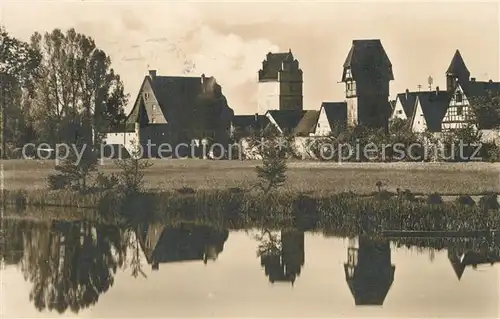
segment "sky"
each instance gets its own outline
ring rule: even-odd
[[[67,29],[73,27],[79,32],[94,37],[98,46],[110,55],[115,69],[122,77],[133,102],[148,69],[156,69],[159,75],[183,75],[186,71],[192,76],[206,75],[215,77],[236,114],[254,114],[257,109],[257,73],[268,52],[285,52],[291,49],[304,73],[304,109],[319,109],[322,101],[344,101],[344,87],[340,82],[343,63],[354,39],[380,39],[392,63],[395,79],[391,84],[391,98],[407,89],[415,91],[420,83],[422,90],[428,90],[428,77],[433,76],[433,86],[445,87],[445,72],[456,49],[460,50],[472,76],[480,80],[499,80],[500,59],[499,24],[500,8],[497,2],[416,2],[404,1],[394,2],[378,1],[316,2],[284,1],[268,3],[261,1],[250,2],[110,1],[50,1],[0,0],[0,21],[12,35],[27,41],[34,31],[45,32],[56,28]]]
[[[346,282],[344,268],[347,257],[348,240],[336,238],[325,238],[319,234],[305,234],[305,263],[292,289],[290,284],[270,284],[256,254],[259,243],[243,231],[230,233],[222,251],[215,262],[210,261],[205,266],[202,261],[160,264],[159,271],[153,272],[142,254],[142,266],[148,278],[132,278],[130,268],[118,271],[112,287],[99,297],[99,302],[93,307],[76,314],[66,312],[63,318],[234,318],[238,317],[255,318],[457,318],[499,318],[499,265],[480,265],[476,271],[468,267],[459,282],[444,250],[435,253],[435,259],[430,263],[429,253],[403,248],[391,250],[391,262],[395,267],[394,280],[382,307],[355,307],[353,298]],[[0,275],[6,292],[3,297],[3,318],[56,318],[58,313],[38,312],[29,300],[31,284],[25,281],[21,271],[14,266],[8,266]]]

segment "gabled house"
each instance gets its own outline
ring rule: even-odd
[[[422,92],[411,92],[407,89],[405,93],[401,93],[397,94],[396,99],[394,103],[394,108],[392,109],[392,113],[390,117],[391,120],[398,118],[404,120],[410,120],[413,115],[416,104],[417,95]]]
[[[320,109],[317,124],[314,131],[314,136],[328,136],[333,132],[347,127],[347,102],[323,102]]]
[[[434,133],[441,132],[441,124],[449,104],[450,96],[447,91],[441,91],[436,87],[436,91],[424,92],[420,92],[416,97],[414,111],[411,117],[411,127],[413,132],[422,133],[427,131]]]
[[[132,109],[126,120],[124,136],[127,137],[127,133],[136,133],[133,137],[143,146],[149,142],[158,145],[164,143],[175,145],[181,143],[188,143],[195,139],[211,138],[217,140],[224,140],[229,137],[231,121],[234,113],[229,106],[220,86],[213,77],[194,77],[172,76],[158,76],[155,70],[150,70],[149,75],[145,77],[139,91]],[[107,134],[107,143],[121,142],[122,136],[116,136],[117,133]]]
[[[465,127],[473,122],[473,116],[471,108],[471,103],[476,99],[487,96],[491,93],[500,93],[500,82],[495,82],[491,81],[486,82],[482,81],[476,81],[473,77],[468,83],[457,83],[450,100],[448,108],[442,124],[443,131],[461,128]]]
[[[464,250],[453,248],[448,248],[448,258],[451,264],[455,274],[460,281],[466,268],[471,266],[475,269],[479,265],[485,265],[489,264],[492,266],[496,263],[500,262],[500,257],[497,252],[489,251],[482,252],[470,250]]]

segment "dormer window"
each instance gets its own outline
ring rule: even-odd
[[[346,82],[346,97],[355,97],[356,95],[356,83],[354,81],[350,80]]]

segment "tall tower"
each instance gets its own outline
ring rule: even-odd
[[[341,82],[344,82],[346,86],[346,97],[348,108],[348,125],[362,125],[377,128],[387,128],[391,109],[389,101],[389,82],[394,79],[392,69],[392,65],[379,39],[373,40],[353,40],[352,46],[343,66],[343,73]]]
[[[294,58],[290,49],[288,53],[268,53],[265,60],[262,63],[262,68],[258,73],[258,114],[264,114],[269,110],[303,110],[303,91],[302,93],[303,75],[302,70],[300,69],[298,60]]]
[[[462,84],[469,82],[470,73],[466,66],[464,61],[461,55],[459,50],[457,49],[448,68],[446,72],[447,86],[447,91],[451,93],[455,88],[458,82]]]

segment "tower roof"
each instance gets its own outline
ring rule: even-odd
[[[278,73],[281,69],[283,61],[294,61],[294,57],[290,48],[289,51],[285,53],[273,53],[269,52],[266,57],[263,63],[263,66],[259,73],[259,80],[264,80],[262,79],[269,80],[278,79]]]
[[[466,74],[470,74],[469,70],[467,68],[459,50],[457,49],[448,68],[446,72],[448,74],[454,74],[456,75],[464,73]]]
[[[392,65],[381,43],[380,39],[371,39],[367,40],[353,40],[351,48],[345,61],[343,66],[344,70],[343,72],[342,81],[345,81],[346,77],[346,69],[350,68],[354,79],[368,76],[371,77],[380,77],[389,80],[394,80],[392,69]]]

